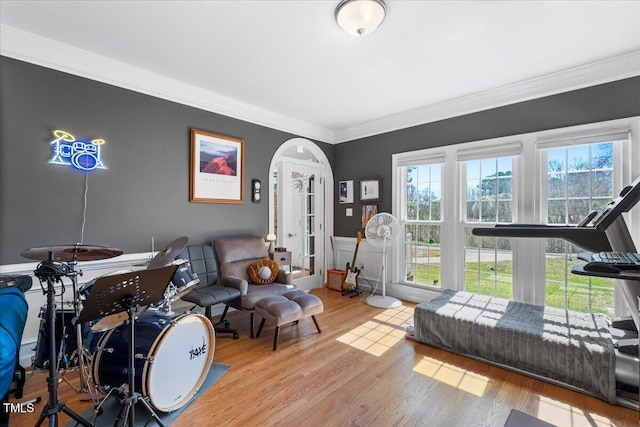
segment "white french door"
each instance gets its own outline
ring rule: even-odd
[[[299,288],[309,289],[323,285],[324,248],[324,188],[323,169],[318,163],[301,161],[290,159],[285,159],[279,163],[277,176],[278,194],[278,218],[277,237],[279,244],[291,252],[292,262],[290,266],[294,281]]]

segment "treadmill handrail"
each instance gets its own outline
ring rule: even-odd
[[[498,224],[493,227],[481,228],[476,227],[472,229],[472,234],[479,236],[506,237],[547,238],[561,238],[571,242],[586,250],[593,252],[608,251],[612,250],[608,239],[604,231],[594,227],[561,226],[555,225],[533,224]]]

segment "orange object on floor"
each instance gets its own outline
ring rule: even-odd
[[[342,291],[342,284],[346,277],[346,272],[342,270],[329,269],[327,272],[327,288],[338,291]]]

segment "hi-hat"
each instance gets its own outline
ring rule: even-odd
[[[184,249],[187,245],[188,239],[185,235],[175,240],[162,250],[148,263],[147,269],[150,269],[165,266],[172,262]]]
[[[53,253],[52,261],[60,262],[81,261],[90,261],[106,259],[121,255],[123,251],[119,249],[95,245],[85,245],[78,244],[74,245],[62,245],[46,247],[33,248],[27,249],[21,252],[21,256],[32,260],[45,261],[50,260],[49,254]]]

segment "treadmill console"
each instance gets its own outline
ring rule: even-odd
[[[632,184],[626,187],[621,191],[619,196],[608,204],[600,215],[595,219],[594,224],[599,229],[604,230],[607,228],[620,217],[622,213],[627,212],[640,201],[640,177],[638,177]]]

